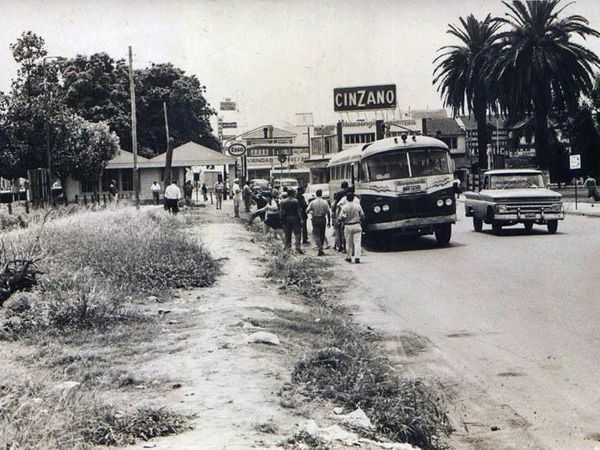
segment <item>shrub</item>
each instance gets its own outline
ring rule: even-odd
[[[102,283],[98,283],[88,271],[84,270],[71,276],[61,273],[47,280],[33,292],[23,292],[15,294],[7,301],[3,309],[4,319],[2,326],[4,337],[15,338],[35,332],[48,331],[63,333],[78,330],[92,330],[105,329],[114,324],[126,321],[138,321],[142,320],[141,316],[125,309],[121,297]]]
[[[53,248],[55,264],[63,265],[72,270],[77,270],[82,267],[88,267],[97,277],[109,280],[121,288],[133,293],[146,292],[158,292],[171,288],[205,287],[214,283],[218,270],[217,262],[195,241],[177,227],[176,223],[164,214],[152,209],[138,214],[124,212],[107,217],[102,221],[71,221],[68,227],[54,226],[48,234],[49,246]]]

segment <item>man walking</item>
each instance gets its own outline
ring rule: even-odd
[[[308,205],[304,197],[305,189],[304,187],[299,187],[298,190],[297,200],[298,200],[301,209],[302,215],[302,221],[301,225],[302,237],[302,244],[309,244],[308,238],[307,223],[308,217],[306,212]]]
[[[340,252],[344,251],[345,247],[343,228],[342,222],[338,220],[338,212],[339,214],[338,204],[345,196],[348,189],[348,184],[345,180],[341,184],[341,190],[334,193],[333,199],[332,210],[333,221],[335,228],[335,243],[334,248]]]
[[[246,181],[243,188],[243,199],[246,213],[250,213],[252,201],[252,190],[251,190],[249,181]]]
[[[165,203],[166,209],[176,215],[179,211],[178,203],[181,198],[181,192],[177,184],[177,180],[173,180],[171,184],[166,188],[164,196],[165,198]]]
[[[594,179],[591,174],[588,174],[588,176],[584,182],[584,186],[587,190],[587,193],[589,198],[592,205],[593,207],[595,201],[599,200],[597,199],[598,195],[597,184],[595,177]]]
[[[155,205],[159,205],[160,201],[160,194],[161,188],[160,184],[156,181],[154,181],[150,188],[153,198],[154,203]]]
[[[288,189],[288,196],[279,203],[279,212],[285,235],[285,250],[290,250],[292,233],[294,234],[295,248],[297,253],[302,254],[304,253],[300,247],[301,223],[301,219],[302,213],[298,201],[295,196],[295,191],[292,189]]]
[[[221,178],[219,178],[215,184],[214,186],[216,201],[216,207],[217,211],[222,209],[222,205],[224,190],[224,185]]]
[[[322,190],[318,189],[316,192],[316,198],[307,206],[306,213],[307,215],[312,213],[312,219],[313,235],[316,241],[318,250],[318,256],[324,256],[323,246],[324,244],[326,227],[331,227],[331,212],[328,203],[322,197]]]
[[[340,211],[339,216],[344,225],[344,232],[346,243],[347,258],[345,258],[347,262],[352,262],[353,257],[356,264],[360,263],[361,253],[361,248],[362,230],[361,221],[364,217],[364,213],[359,203],[354,201],[354,193],[351,191],[346,194],[347,202],[342,206]]]
[[[234,215],[235,217],[239,217],[239,212],[241,204],[242,196],[242,191],[239,185],[239,179],[235,179],[234,182],[232,189],[233,199],[234,211]]]

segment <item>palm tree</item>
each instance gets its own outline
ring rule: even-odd
[[[478,20],[471,14],[466,19],[460,18],[462,29],[454,25],[450,24],[447,32],[462,41],[462,45],[445,46],[438,51],[445,51],[433,61],[438,64],[434,71],[433,85],[437,84],[445,106],[451,108],[455,116],[467,110],[469,114],[473,113],[477,126],[479,163],[479,167],[487,168],[486,155],[488,136],[486,112],[488,105],[488,89],[487,74],[491,55],[494,49],[493,45],[496,40],[496,33],[501,25],[488,14],[483,21]]]
[[[489,76],[496,81],[498,99],[502,109],[514,118],[522,118],[529,115],[533,115],[535,126],[535,138],[536,156],[541,167],[548,168],[552,155],[548,125],[548,115],[553,107],[576,110],[581,96],[590,92],[593,87],[593,68],[600,66],[600,61],[596,54],[571,39],[575,34],[584,39],[588,36],[599,37],[600,33],[589,27],[588,22],[583,16],[575,15],[560,19],[559,15],[569,4],[559,8],[560,0],[530,1],[514,0],[510,3],[503,2],[507,9],[506,18],[497,18],[497,23],[508,25],[509,29],[498,34],[495,46],[497,54]]]

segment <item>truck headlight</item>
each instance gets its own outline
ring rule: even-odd
[[[381,207],[379,206],[375,206],[373,210],[374,210],[375,213],[380,213],[381,211]]]
[[[551,211],[556,212],[561,212],[562,210],[562,203],[557,203],[559,204],[553,204],[551,208]]]
[[[436,203],[438,207],[442,207],[444,204],[444,200],[442,199],[438,199]]]
[[[505,213],[509,210],[508,209],[506,205],[497,205],[496,207],[496,211],[499,213]]]
[[[382,207],[382,209],[384,212],[388,212],[390,210],[390,206],[388,204],[384,204]]]
[[[445,200],[445,204],[448,206],[451,206],[453,204],[453,200],[450,198],[449,198]]]

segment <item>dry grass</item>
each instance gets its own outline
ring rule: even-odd
[[[126,391],[140,385],[161,387],[160,380],[142,380],[126,368],[132,362],[151,356],[155,338],[160,332],[159,317],[142,314],[139,307],[150,293],[167,298],[171,288],[211,285],[218,273],[217,263],[182,229],[177,221],[158,208],[110,207],[105,208],[68,207],[47,213],[35,212],[27,229],[16,229],[0,234],[0,262],[21,256],[37,260],[42,274],[28,291],[14,293],[0,309],[0,337],[22,342],[8,345],[29,349],[11,363],[7,356],[0,367],[0,449],[51,448],[72,449],[89,448],[95,445],[122,445],[179,432],[188,427],[189,417],[160,408],[142,406],[136,410],[120,411],[102,401],[104,392]],[[54,389],[64,379],[81,384],[67,394]],[[28,370],[19,372],[24,365]]]

